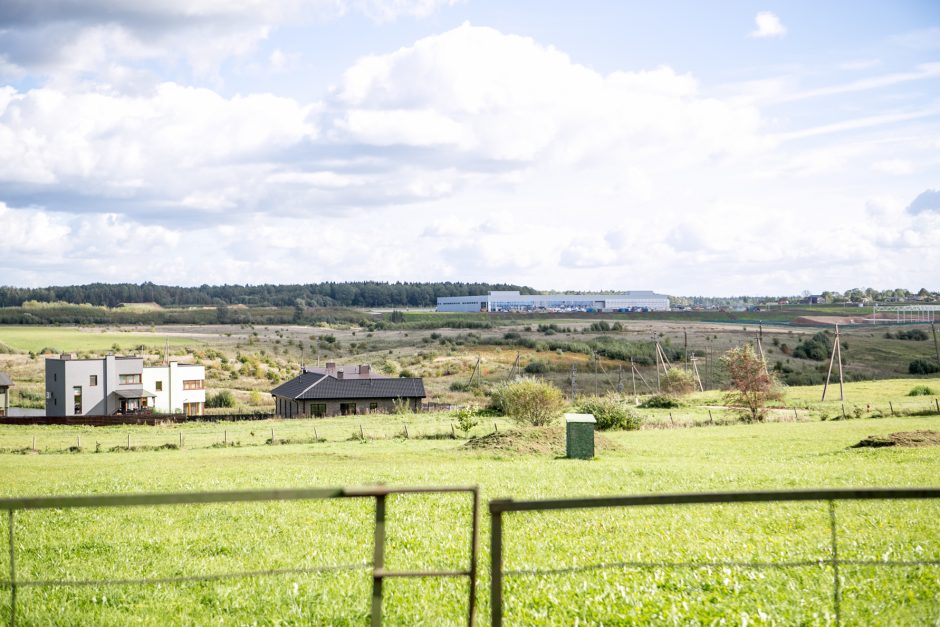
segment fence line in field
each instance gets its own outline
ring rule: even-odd
[[[779,569],[819,566],[832,567],[832,601],[836,626],[842,623],[840,565],[889,567],[940,566],[940,559],[911,560],[874,560],[840,559],[838,549],[838,534],[836,502],[860,500],[895,500],[940,499],[940,488],[875,489],[850,489],[736,492],[649,495],[516,501],[509,499],[490,500],[489,505],[491,520],[490,568],[491,580],[491,625],[501,627],[504,613],[503,582],[505,577],[525,577],[559,575],[595,570],[668,568],[675,569],[700,569],[720,567]],[[741,561],[701,561],[681,562],[619,561],[555,568],[537,568],[505,569],[503,563],[503,548],[505,540],[503,528],[503,516],[512,513],[611,508],[742,503],[793,502],[798,501],[827,502],[830,528],[830,556],[812,560],[773,562]]]
[[[251,446],[402,439],[459,439],[470,434],[458,431],[453,421],[443,420],[437,425],[417,425],[404,420],[408,415],[401,415],[402,422],[391,422],[392,415],[381,414],[381,422],[361,422],[344,425],[315,423],[308,419],[276,419],[258,423],[238,422],[230,428],[191,428],[175,429],[178,425],[154,426],[145,431],[101,430],[100,426],[78,431],[54,431],[26,432],[21,436],[0,434],[1,453],[69,452],[168,449],[203,449],[234,446]],[[890,401],[878,407],[867,403],[865,407],[843,403],[835,408],[771,408],[772,422],[783,422],[807,420],[831,409],[828,420],[918,415],[940,415],[940,398],[919,401],[911,400]],[[660,410],[660,414],[646,413],[640,408],[635,410],[643,421],[641,429],[658,429],[732,425],[741,423],[739,409],[707,407],[706,414],[684,414],[683,409]],[[488,420],[480,417],[481,426],[471,431],[477,436],[499,430],[495,422],[490,429]]]
[[[10,589],[10,626],[15,627],[17,620],[17,593],[20,588],[69,587],[83,587],[113,585],[152,585],[265,577],[294,574],[308,574],[372,569],[371,624],[375,626],[382,624],[383,582],[389,578],[467,577],[469,581],[469,593],[467,609],[467,624],[472,626],[475,621],[479,493],[478,486],[398,487],[375,486],[346,488],[316,488],[248,491],[43,497],[0,499],[0,511],[7,510],[8,519],[9,579],[0,582],[0,586]],[[150,506],[339,499],[344,498],[372,498],[375,503],[375,523],[373,537],[373,558],[371,562],[327,565],[304,568],[291,568],[147,578],[21,580],[17,578],[16,567],[15,512],[52,509]],[[472,497],[469,565],[466,569],[450,570],[389,570],[385,566],[387,496],[397,494],[440,494],[445,493],[466,493]]]

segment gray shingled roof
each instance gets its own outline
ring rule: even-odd
[[[273,389],[271,394],[275,396],[290,398],[297,398],[308,388],[318,382],[326,376],[323,374],[306,372]]]
[[[369,398],[422,398],[426,396],[422,378],[383,378],[361,379],[341,379],[317,373],[304,373],[272,390],[272,395],[297,400],[315,400]]]
[[[13,386],[12,380],[6,373],[0,372],[0,387],[9,387]]]

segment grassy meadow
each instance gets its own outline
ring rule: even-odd
[[[825,422],[791,422],[605,433],[615,447],[589,462],[469,448],[460,439],[351,438],[355,418],[300,421],[293,427],[305,434],[314,421],[330,441],[273,445],[244,441],[226,448],[204,440],[202,448],[0,455],[3,495],[79,494],[378,484],[411,485],[480,484],[483,501],[498,497],[531,498],[607,494],[851,486],[935,486],[940,448],[849,448],[866,436],[937,427],[940,415]],[[42,511],[17,514],[17,577],[23,579],[82,579],[158,577],[341,564],[362,566],[371,558],[372,504],[368,499],[318,502]],[[797,561],[829,557],[828,511],[823,504],[696,506],[507,515],[505,569],[522,570],[621,561]],[[831,569],[814,566],[782,570],[725,567],[708,569],[627,568],[541,576],[518,574],[506,578],[507,623],[710,623],[714,621],[831,624]],[[362,624],[367,621],[371,580],[366,568],[338,572],[149,586],[29,587],[18,591],[21,624],[140,624],[245,623]],[[390,496],[388,562],[392,568],[463,568],[468,555],[469,505],[466,496]],[[939,502],[838,504],[840,556],[847,559],[940,559]],[[844,624],[928,624],[940,619],[940,581],[936,567],[843,567]],[[387,581],[386,618],[390,624],[458,624],[466,607],[466,582],[456,579]],[[372,417],[374,431],[393,433],[404,419],[416,434],[447,431],[448,415]],[[482,623],[488,623],[488,515],[482,517],[479,595]],[[159,428],[128,428],[135,442],[149,432],[172,441],[181,429],[187,441],[223,425],[193,423],[162,434]],[[58,427],[0,427],[2,442],[23,441],[30,432],[52,436]],[[265,421],[242,427],[288,433],[283,421]],[[9,568],[4,551],[0,569]]]
[[[91,356],[119,348],[158,363],[167,337],[172,358],[206,365],[208,391],[232,390],[240,410],[273,408],[267,390],[297,373],[301,362],[370,363],[384,374],[425,376],[431,401],[483,406],[485,385],[506,380],[512,368],[540,362],[544,376],[566,389],[573,365],[580,393],[607,393],[620,383],[631,400],[634,380],[621,360],[581,353],[582,345],[634,347],[655,337],[674,352],[685,345],[704,352],[698,366],[708,389],[687,396],[676,409],[635,409],[644,424],[639,431],[604,433],[607,444],[593,461],[567,461],[550,449],[526,453],[465,443],[516,428],[505,417],[484,418],[467,436],[453,429],[456,419],[447,413],[239,422],[201,422],[151,427],[0,426],[0,495],[13,496],[368,485],[480,485],[483,499],[700,491],[855,486],[937,486],[940,448],[851,448],[867,436],[940,428],[940,416],[934,412],[940,377],[900,378],[909,359],[930,356],[931,343],[887,339],[882,328],[857,330],[847,337],[847,372],[849,380],[841,402],[836,384],[821,403],[822,386],[790,386],[762,424],[740,424],[735,411],[725,406],[717,357],[723,350],[755,338],[755,325],[640,320],[610,331],[591,329],[591,320],[554,318],[551,330],[539,330],[539,320],[509,318],[487,329],[430,327],[423,317],[398,328],[370,329],[353,325],[234,325],[70,327],[0,327],[0,369],[14,376],[13,403],[42,397],[42,347]],[[346,565],[341,571],[146,586],[24,587],[18,591],[19,624],[363,624],[368,622],[373,505],[370,500],[36,511],[15,515],[17,579],[33,580],[172,577],[244,571]],[[832,624],[832,570],[823,564],[781,570],[747,567],[610,569],[541,575],[518,572],[506,577],[506,624],[713,624]],[[507,515],[505,567],[509,571],[582,566],[603,562],[815,561],[830,557],[829,518],[825,503],[774,505],[690,506]],[[389,497],[387,565],[403,569],[466,567],[470,507],[466,495]],[[940,503],[898,502],[838,504],[839,552],[844,559],[940,560]],[[843,624],[936,624],[940,619],[940,569],[935,566],[885,567],[842,566]],[[458,625],[466,608],[466,582],[459,579],[387,580],[385,615],[389,624]],[[764,328],[767,358],[815,374],[823,364],[795,359],[783,352],[820,329]],[[481,522],[480,623],[488,624],[488,516],[483,508]],[[656,383],[654,366],[638,364],[637,397]],[[482,387],[466,385],[479,358]],[[934,395],[908,397],[915,384],[931,387]],[[0,550],[0,572],[9,569],[8,552]],[[8,533],[6,518],[0,521],[0,538]]]

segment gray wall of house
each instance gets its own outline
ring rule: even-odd
[[[314,416],[314,406],[318,404],[326,406],[325,416],[335,416],[342,415],[341,404],[356,403],[356,414],[383,413],[394,413],[396,399],[382,398],[311,400],[295,400],[282,397],[275,397],[275,411],[277,416],[294,418],[309,417]],[[419,409],[421,398],[408,398],[407,400],[412,411]],[[377,404],[375,408],[369,408],[373,403]]]
[[[81,360],[61,359],[46,359],[46,416],[67,416],[76,415],[74,389],[81,386],[82,400],[81,415],[110,415],[120,407],[118,400],[111,395],[117,389],[141,388],[143,383],[120,385],[119,376],[123,374],[142,374],[143,366],[143,358],[118,358],[108,356],[102,359]],[[91,385],[91,376],[97,376],[97,385]]]
[[[9,405],[9,393],[8,388],[4,386],[5,387],[0,387],[0,415],[5,415],[8,413]]]

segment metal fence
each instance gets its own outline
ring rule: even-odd
[[[491,618],[493,627],[500,627],[503,622],[503,580],[505,576],[522,575],[544,575],[606,569],[663,567],[672,568],[742,567],[779,569],[820,565],[829,565],[832,569],[832,601],[836,625],[841,624],[841,589],[839,565],[864,566],[940,566],[940,560],[848,560],[839,558],[836,510],[835,501],[879,500],[940,499],[940,488],[906,489],[850,489],[736,492],[651,495],[518,501],[507,499],[490,501],[491,527]],[[677,562],[669,563],[637,562],[609,562],[565,568],[547,569],[503,570],[503,514],[517,512],[697,504],[792,502],[796,501],[820,501],[828,503],[831,547],[831,557],[814,560],[787,562]]]
[[[283,575],[319,573],[372,568],[371,625],[381,625],[382,619],[383,582],[386,578],[466,577],[469,582],[467,623],[472,626],[475,617],[479,492],[477,486],[459,487],[390,487],[378,486],[357,488],[319,488],[276,490],[82,496],[19,498],[0,499],[0,510],[8,511],[9,579],[0,583],[11,592],[9,623],[15,627],[17,616],[17,592],[19,588],[38,587],[117,585],[151,585]],[[313,500],[340,498],[375,498],[375,517],[373,558],[371,563],[332,565],[304,568],[247,571],[205,575],[137,579],[65,580],[18,580],[16,576],[15,513],[19,511],[49,509],[145,506]],[[469,565],[467,569],[446,571],[416,570],[389,570],[385,569],[386,511],[386,496],[394,494],[428,494],[432,493],[466,493],[472,496],[472,514]]]

